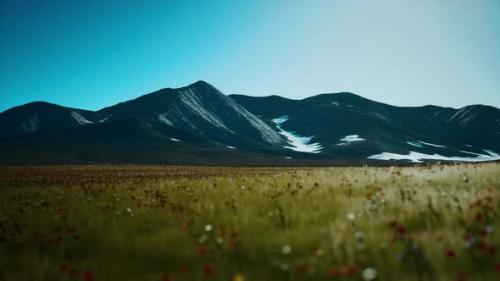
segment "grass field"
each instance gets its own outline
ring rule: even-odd
[[[394,168],[238,168],[115,166],[0,168],[0,280],[233,280],[500,280],[500,261],[499,256],[500,164],[489,164]]]

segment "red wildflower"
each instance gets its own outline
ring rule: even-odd
[[[491,255],[495,255],[497,251],[497,250],[495,246],[492,246],[488,248],[488,253]]]
[[[459,281],[465,281],[467,280],[467,276],[466,272],[460,272],[457,279]]]
[[[349,266],[345,269],[346,276],[347,275],[351,275],[357,272],[358,271],[358,267],[355,265],[351,265]]]
[[[219,231],[219,235],[222,237],[224,237],[226,233],[226,231],[224,227],[220,227]]]
[[[204,246],[200,247],[197,250],[198,255],[203,256],[207,254],[208,252],[208,247]]]
[[[76,276],[78,275],[78,271],[76,269],[72,268],[71,267],[68,271],[68,275],[69,274],[72,276]],[[86,279],[85,281],[87,281]]]
[[[230,243],[231,247],[233,250],[233,251],[237,251],[236,252],[240,250],[240,245],[239,243],[235,241],[231,241]]]
[[[330,272],[330,276],[334,278],[340,277],[342,276],[342,272],[340,270],[336,269],[332,269]]]
[[[302,263],[304,264],[300,264],[297,268],[297,272],[300,274],[303,274],[308,272],[309,271],[309,267],[307,263]]]
[[[64,272],[68,272],[70,268],[69,265],[65,264],[63,264],[60,266],[60,270]]]
[[[96,280],[96,276],[94,272],[89,271],[86,271],[83,273],[83,277],[84,281],[94,281]]]
[[[211,275],[215,273],[215,269],[213,265],[209,263],[208,263],[203,266],[203,272],[208,275]]]
[[[456,253],[452,250],[447,250],[445,253],[447,257],[452,257],[456,256]]]
[[[169,274],[164,274],[162,278],[162,281],[170,281],[171,280],[168,275]]]
[[[397,227],[397,231],[402,235],[406,234],[407,231],[406,230],[403,226],[399,225]]]
[[[486,243],[484,241],[480,241],[478,245],[479,250],[483,251],[487,250],[487,246],[488,247]]]
[[[475,220],[478,222],[482,220],[482,214],[481,213],[477,213],[475,217]]]

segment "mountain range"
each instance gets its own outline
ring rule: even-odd
[[[441,161],[462,162],[494,161],[500,158],[500,109],[483,105],[472,105],[457,109],[437,106],[409,107],[398,107],[370,100],[351,93],[322,94],[299,100],[288,99],[280,96],[255,97],[242,95],[226,95],[205,81],[200,81],[181,88],[166,88],[96,111],[71,108],[45,102],[34,102],[12,108],[0,113],[0,165],[54,164],[111,164],[116,163],[139,164],[251,165],[340,165],[416,163]]]

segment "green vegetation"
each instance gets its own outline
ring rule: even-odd
[[[499,223],[500,164],[492,164],[419,167],[269,169],[125,166],[0,168],[0,280],[260,280],[499,280],[500,268],[497,251],[500,242]]]

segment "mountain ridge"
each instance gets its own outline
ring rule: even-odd
[[[207,82],[200,80],[184,87],[176,88],[165,88],[94,111],[62,106],[46,102],[34,102],[8,109],[0,114],[0,163],[50,163],[52,158],[57,163],[76,163],[80,161],[100,163],[137,163],[136,159],[143,159],[138,163],[209,163],[270,164],[325,163],[401,163],[431,161],[480,161],[495,160],[500,150],[500,110],[492,106],[482,105],[469,105],[458,109],[429,105],[418,107],[399,107],[371,100],[349,92],[316,95],[298,100],[290,99],[276,95],[257,97],[242,95],[226,95]]]

